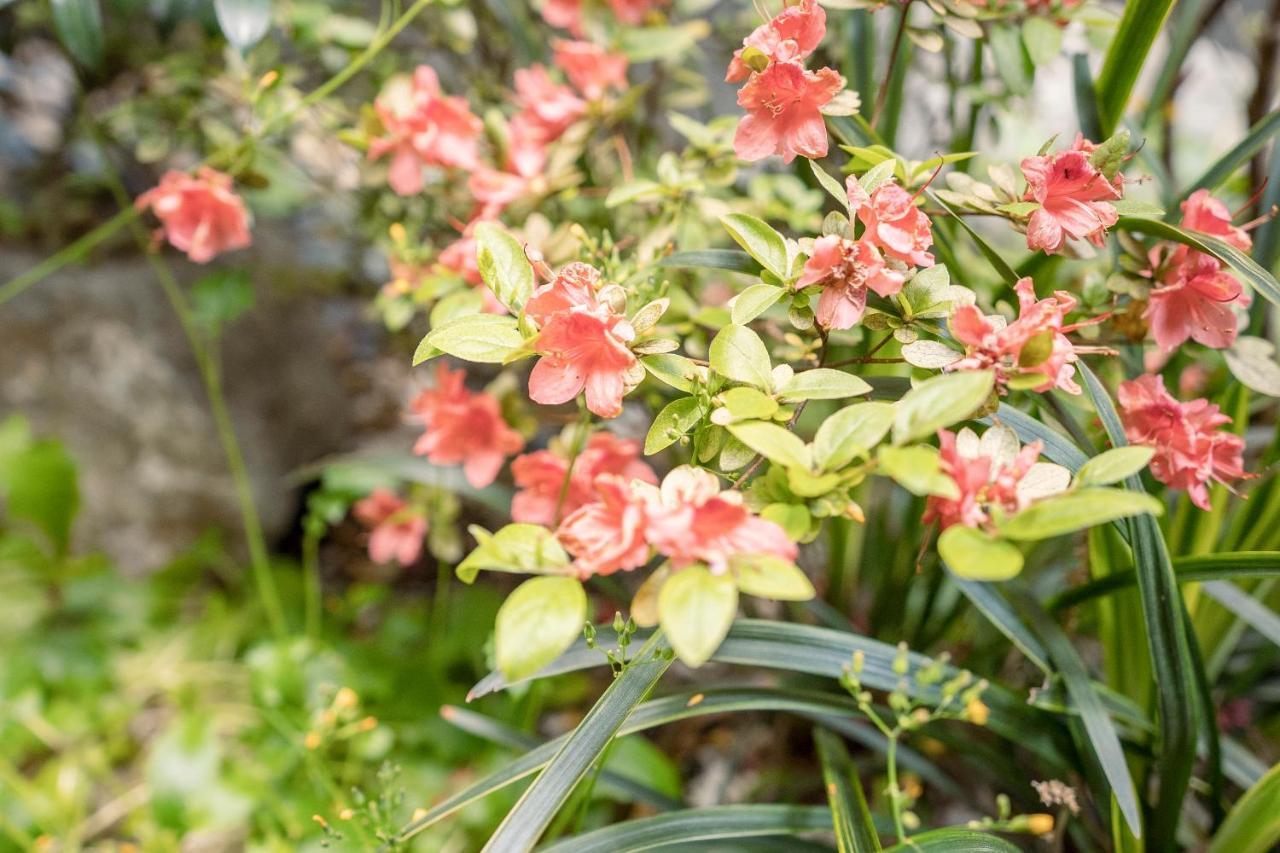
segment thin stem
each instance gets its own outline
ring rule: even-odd
[[[574,466],[584,447],[590,431],[591,413],[580,396],[579,401],[580,419],[575,434],[568,462],[557,500],[554,516],[554,524],[558,526],[571,483]]]
[[[65,266],[81,261],[91,251],[114,235],[138,216],[136,209],[130,206],[28,270],[5,283],[0,289],[0,306],[19,295],[27,289]]]
[[[322,588],[319,558],[319,535],[309,529],[305,532],[302,544],[302,558],[304,574],[305,613],[304,620],[306,635],[313,640],[318,640],[321,629],[322,605]]]
[[[891,51],[883,80],[877,94],[871,121],[872,127],[879,128],[879,122],[893,77],[894,69],[900,53],[909,14],[909,10],[913,0],[905,0],[893,39]]]
[[[897,749],[899,734],[899,730],[895,728],[888,735],[886,754],[888,789],[891,802],[891,809],[896,832],[899,843],[904,843],[906,839],[906,834],[902,814],[901,802],[902,796],[898,785],[897,772]]]

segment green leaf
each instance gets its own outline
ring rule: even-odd
[[[1025,47],[1032,62],[1038,66],[1045,65],[1056,59],[1062,47],[1062,28],[1047,17],[1034,15],[1026,18],[1022,25],[1022,36]]]
[[[710,249],[704,250],[678,252],[663,258],[658,262],[658,266],[676,268],[703,268],[724,270],[756,276],[761,272],[761,265],[745,252],[737,250]]]
[[[893,442],[900,445],[934,435],[937,431],[970,417],[986,403],[994,386],[994,375],[992,371],[962,371],[933,377],[921,383],[906,394],[898,404],[893,427]]]
[[[51,9],[54,27],[59,39],[70,54],[84,67],[95,70],[101,67],[103,59],[103,26],[100,6],[98,0],[51,0]]]
[[[1131,0],[1125,4],[1123,17],[1106,54],[1096,86],[1099,113],[1102,123],[1102,134],[1109,136],[1124,116],[1130,95],[1158,33],[1163,29],[1167,15],[1174,4],[1174,0]]]
[[[1107,179],[1111,181],[1119,171],[1129,153],[1130,141],[1130,134],[1127,128],[1121,128],[1097,146],[1089,155],[1089,162]]]
[[[920,445],[908,447],[882,447],[877,454],[877,462],[881,473],[885,474],[911,493],[921,496],[935,495],[947,498],[957,498],[959,494],[955,481],[941,471],[938,451],[930,446]]]
[[[691,667],[697,667],[707,661],[720,645],[732,624],[737,611],[738,591],[733,579],[727,575],[714,575],[703,565],[694,565],[676,571],[662,586],[658,594],[659,623],[682,662]]]
[[[1178,584],[1218,580],[1248,580],[1280,577],[1280,552],[1223,552],[1212,554],[1177,557],[1172,562]],[[1056,611],[1132,586],[1137,579],[1134,570],[1122,570],[1113,572],[1098,579],[1064,591],[1055,596],[1049,604],[1050,609]]]
[[[214,8],[219,26],[229,43],[242,54],[255,45],[265,36],[271,26],[271,0],[214,0]]]
[[[1203,592],[1223,606],[1243,623],[1248,625],[1273,644],[1280,646],[1280,617],[1254,595],[1260,595],[1265,598],[1265,588],[1260,588],[1256,594],[1252,595],[1229,581],[1216,580],[1205,583],[1202,588]]]
[[[1186,189],[1184,197],[1199,189],[1217,190],[1234,172],[1249,161],[1280,129],[1280,109],[1275,109],[1266,115],[1253,125],[1243,139]]]
[[[1016,284],[1019,279],[1019,275],[989,243],[983,238],[952,208],[934,193],[926,189],[926,194],[932,202],[938,205],[949,214],[956,223],[968,234],[984,257],[1004,282],[1011,287]]]
[[[477,525],[472,525],[467,529],[477,541],[477,546],[456,568],[457,577],[465,583],[472,583],[480,570],[524,574],[563,573],[569,563],[569,557],[551,531],[539,525],[523,523],[512,523],[492,534]]]
[[[798,372],[779,389],[779,395],[783,402],[818,399],[844,399],[870,393],[872,387],[858,376],[839,370],[819,367]]]
[[[578,578],[546,576],[529,579],[517,587],[508,597],[498,611],[495,633],[495,654],[498,667],[508,679],[519,679],[533,674],[552,661],[570,646],[583,629],[587,616],[587,600],[584,588]]]
[[[815,591],[808,577],[791,561],[769,554],[748,554],[735,556],[730,562],[730,571],[741,592],[755,597],[783,601],[805,601],[814,598]]]
[[[492,835],[484,849],[487,853],[531,849],[581,780],[602,755],[634,710],[655,686],[670,664],[670,658],[663,653],[665,644],[660,632],[654,634],[635,655],[630,664],[609,686],[601,697],[566,739],[550,742],[560,747],[542,773],[523,794]],[[402,841],[426,825],[425,817],[399,835]],[[524,757],[526,766],[539,750],[535,750]]]
[[[938,540],[937,546],[939,554],[953,572],[961,577],[981,581],[998,581],[1007,580],[1022,572],[1023,558],[1018,548],[1010,543],[977,529],[956,524],[943,531]]]
[[[748,421],[729,425],[728,429],[738,440],[769,460],[785,467],[798,467],[806,470],[812,467],[812,459],[810,449],[803,440],[788,430],[776,424],[763,421]]]
[[[1280,841],[1280,763],[1273,767],[1235,803],[1210,843],[1207,853],[1265,853],[1270,850]]]
[[[694,846],[704,842],[800,835],[828,829],[831,824],[831,815],[826,807],[773,804],[725,805],[684,810],[625,821],[561,840],[541,849],[541,853],[598,853],[603,850],[618,853],[673,848],[668,845],[677,838],[679,845]],[[717,849],[735,849],[730,843]]]
[[[1023,95],[1029,92],[1033,81],[1034,67],[1018,30],[1012,25],[997,24],[990,27],[988,35],[988,42],[995,60],[996,70],[1012,94]]]
[[[1142,446],[1128,446],[1108,450],[1088,460],[1079,470],[1076,475],[1078,484],[1086,486],[1096,486],[1107,485],[1124,480],[1139,473],[1150,461],[1154,453],[1154,448]]]
[[[809,165],[815,177],[823,189],[847,209],[850,205],[845,185],[838,179],[825,170],[817,160],[809,160]]]
[[[893,853],[1019,853],[1020,848],[996,835],[978,830],[962,829],[941,829],[914,835],[906,842],[887,849]]]
[[[645,455],[654,455],[672,444],[689,431],[701,420],[703,413],[700,401],[695,397],[684,397],[669,403],[658,413],[645,439],[644,450]]]
[[[823,778],[827,793],[838,850],[842,853],[873,853],[882,849],[856,770],[841,739],[829,730],[818,727],[812,730],[823,772]]]
[[[489,314],[474,314],[453,319],[431,330],[423,339],[415,352],[412,364],[416,365],[442,352],[467,361],[485,363],[501,363],[524,343],[523,337],[517,329],[517,322],[514,317]]]
[[[477,264],[484,282],[500,303],[514,315],[519,315],[525,303],[534,290],[535,280],[533,268],[525,253],[523,245],[498,224],[489,222],[480,222],[475,229]]]
[[[765,222],[753,216],[735,213],[723,216],[720,221],[735,241],[752,257],[781,280],[788,279],[789,266],[786,244],[782,236]]]
[[[80,500],[75,463],[60,443],[43,441],[5,455],[0,461],[0,492],[9,517],[33,523],[45,534],[57,555],[64,555],[68,549],[72,523],[78,511]],[[5,425],[20,423],[11,419]]]
[[[208,333],[215,335],[225,326],[233,322],[254,306],[254,291],[251,279],[244,270],[230,269],[216,271],[199,279],[192,288],[190,295],[190,306],[193,320]]]
[[[895,416],[895,407],[891,404],[880,402],[857,403],[840,410],[827,418],[818,428],[813,443],[813,452],[817,466],[823,470],[839,470],[858,457],[869,457],[870,453],[889,431]]]
[[[1019,618],[1008,601],[992,584],[964,578],[952,571],[951,579],[975,608],[1036,666],[1044,672],[1046,677],[1053,676],[1048,654],[1041,642]]]
[[[734,323],[740,325],[744,325],[750,322],[764,312],[788,292],[787,288],[761,283],[747,288],[733,300],[731,308],[731,316]]]
[[[706,370],[689,359],[679,355],[668,353],[642,357],[641,362],[646,370],[656,378],[670,386],[690,394],[705,378]]]
[[[766,391],[772,390],[771,372],[772,368],[766,347],[757,334],[749,328],[739,325],[728,325],[721,330],[712,341],[709,351],[709,361],[711,368],[729,379],[751,385]]]
[[[1028,594],[1017,594],[1014,599],[1014,604],[1043,641],[1051,659],[1064,680],[1068,693],[1079,712],[1091,748],[1100,765],[1132,834],[1141,837],[1140,806],[1124,752],[1110,716],[1094,687],[1086,667],[1062,630]]]
[[[1130,199],[1118,199],[1111,203],[1118,214],[1123,216],[1157,218],[1164,215],[1165,211],[1157,205],[1146,202]]]
[[[1017,540],[1034,540],[1050,538],[1116,520],[1142,514],[1160,515],[1164,509],[1162,503],[1153,496],[1122,489],[1092,487],[1080,489],[1040,500],[1015,515],[1000,525],[999,531],[1002,536]]]
[[[734,420],[751,420],[771,418],[779,409],[777,401],[755,388],[747,386],[735,386],[724,391],[719,397],[725,408]]]

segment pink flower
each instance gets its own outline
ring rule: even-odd
[[[1185,228],[1216,237],[1245,252],[1251,249],[1253,242],[1244,229],[1231,224],[1231,215],[1225,204],[1215,198],[1205,189],[1199,189],[1190,195],[1181,205],[1183,215],[1181,224]]]
[[[568,30],[576,37],[581,38],[584,33],[582,13],[582,0],[544,0],[540,8],[543,19],[551,26]]]
[[[384,127],[385,135],[369,141],[368,157],[372,162],[389,154],[393,157],[387,178],[393,190],[399,195],[412,195],[421,191],[423,184],[421,169],[425,164],[473,170],[478,164],[477,143],[484,124],[471,112],[465,98],[443,96],[435,70],[425,65],[415,69],[411,90],[396,97],[386,95],[375,100],[375,109]]]
[[[556,139],[570,126],[580,119],[586,112],[586,103],[567,86],[555,82],[544,66],[537,64],[531,66],[514,72],[515,102],[520,110],[512,125],[520,123],[528,137],[545,143]]]
[[[533,135],[533,127],[513,121],[510,126],[507,161],[505,170],[494,169],[487,166],[481,166],[471,173],[467,186],[479,205],[473,219],[489,220],[497,218],[506,207],[534,189],[546,163],[546,152],[543,143]]]
[[[824,157],[828,150],[828,138],[821,109],[844,87],[844,79],[835,71],[827,67],[812,73],[796,62],[774,62],[750,79],[738,93],[738,104],[749,113],[739,121],[734,140],[735,153],[739,159],[753,161],[775,154],[780,155],[789,163],[798,155],[814,159]]]
[[[377,563],[387,563],[394,560],[402,566],[409,566],[418,560],[428,528],[427,520],[418,509],[411,507],[394,493],[384,488],[378,488],[354,505],[353,513],[358,520],[371,529],[368,547],[370,558]]]
[[[926,250],[932,245],[931,222],[924,212],[915,206],[915,198],[891,179],[880,185],[869,196],[852,176],[846,183],[851,208],[865,227],[864,239],[881,249],[888,256],[917,267],[932,267],[935,258]]]
[[[589,101],[599,100],[610,87],[625,91],[628,85],[626,77],[628,62],[625,56],[608,52],[603,47],[588,41],[556,40],[553,44],[555,64],[564,72],[573,86]]]
[[[542,357],[534,367],[529,380],[529,396],[536,402],[549,405],[565,403],[585,390],[588,409],[601,417],[612,418],[621,413],[623,396],[635,382],[634,375],[638,362],[628,347],[635,334],[628,321],[596,298],[595,289],[600,273],[587,264],[575,263],[565,267],[551,283],[539,287],[525,304],[526,315],[540,326],[540,330],[533,344],[534,350]]]
[[[503,421],[498,400],[488,393],[474,393],[465,387],[465,372],[451,371],[443,362],[438,365],[436,385],[421,392],[410,406],[411,413],[422,422],[426,430],[414,446],[414,452],[439,465],[462,464],[466,479],[474,488],[483,488],[494,481],[507,456],[517,453],[524,447],[524,439]]]
[[[1249,305],[1250,299],[1238,280],[1224,270],[1216,258],[1180,244],[1166,259],[1160,246],[1151,251],[1152,275],[1159,282],[1149,294],[1149,304],[1143,316],[1148,319],[1153,336],[1160,347],[1168,353],[1190,338],[1208,347],[1219,349],[1230,347],[1237,337],[1237,320],[1230,304]]]
[[[574,462],[566,487],[565,481],[569,463],[562,450],[540,450],[517,457],[512,464],[512,473],[518,490],[512,500],[511,517],[516,522],[549,525],[554,524],[558,504],[561,515],[568,516],[582,506],[595,500],[595,482],[601,475],[615,475],[627,481],[636,480],[656,484],[658,479],[648,464],[639,459],[641,446],[635,441],[620,439],[608,432],[601,431],[593,434]]]
[[[1041,249],[1051,254],[1060,252],[1068,239],[1086,239],[1098,247],[1103,244],[1106,229],[1117,223],[1118,215],[1111,202],[1123,196],[1123,177],[1117,173],[1110,181],[1091,163],[1089,155],[1096,146],[1079,135],[1072,148],[1061,152],[1025,158],[1020,165],[1028,186],[1025,198],[1042,206],[1032,213],[1027,224],[1027,244],[1032,251]]]
[[[642,24],[646,15],[660,5],[664,5],[668,0],[608,0],[609,7],[619,22],[633,26]]]
[[[753,49],[762,53],[768,62],[802,61],[814,51],[825,35],[826,12],[815,0],[802,0],[796,5],[785,8],[774,18],[758,27],[743,41],[743,47],[735,52],[726,75],[726,82],[736,82],[747,78],[753,71],[743,60],[744,50]]]
[[[1012,516],[1031,502],[1033,493],[1020,487],[1025,476],[1037,463],[1042,446],[1037,440],[1017,450],[1016,441],[1010,446],[999,447],[999,442],[979,440],[973,432],[966,429],[958,435],[948,430],[939,430],[940,470],[955,483],[957,495],[953,497],[929,496],[922,521],[926,523],[937,520],[942,531],[955,524],[971,527],[982,527],[991,521],[993,512]],[[1065,487],[1066,482],[1059,482],[1054,488]]]
[[[666,475],[659,490],[647,490],[649,541],[678,568],[704,562],[713,574],[722,574],[728,570],[729,560],[736,555],[771,554],[793,562],[798,549],[778,524],[753,515],[743,502],[742,493],[735,491],[721,491],[718,478],[707,470],[681,465]]]
[[[581,506],[563,520],[556,532],[557,539],[574,558],[574,567],[580,577],[584,579],[593,575],[607,575],[621,570],[628,571],[644,565],[649,559],[650,549],[645,537],[647,518],[645,504],[629,481],[620,476],[605,474],[597,478],[594,485],[596,500]]]
[[[1074,380],[1074,364],[1077,359],[1076,348],[1065,335],[1075,329],[1102,321],[1098,318],[1074,324],[1065,324],[1065,317],[1076,307],[1075,297],[1064,291],[1056,291],[1054,297],[1037,299],[1031,278],[1022,278],[1015,287],[1021,307],[1018,320],[1006,324],[1002,318],[984,316],[974,305],[962,305],[952,313],[950,324],[954,338],[967,347],[965,356],[948,366],[948,370],[995,369],[999,387],[1004,388],[1013,376],[1031,377],[1034,384],[1029,389],[1041,393],[1055,387],[1073,394],[1081,394],[1081,389]],[[1036,375],[1044,376],[1042,382],[1033,380]]]
[[[232,191],[232,177],[208,167],[202,167],[195,176],[176,171],[166,172],[157,186],[138,197],[134,206],[141,211],[150,208],[161,221],[163,234],[174,247],[186,253],[193,262],[205,264],[221,252],[248,247],[251,243],[249,213],[242,199]]]
[[[826,329],[849,329],[860,320],[865,310],[868,288],[883,296],[890,296],[900,291],[904,282],[904,274],[888,268],[878,249],[865,239],[854,241],[835,235],[826,235],[815,240],[812,254],[805,263],[802,274],[796,284],[797,289],[820,283],[823,287],[816,314],[817,321]]]
[[[1137,379],[1120,383],[1118,394],[1126,436],[1131,443],[1152,446],[1155,450],[1150,466],[1154,478],[1172,487],[1186,490],[1194,504],[1204,510],[1210,509],[1207,484],[1213,480],[1222,483],[1248,476],[1243,468],[1244,439],[1234,434],[1218,428],[1232,421],[1220,412],[1219,407],[1202,398],[1183,403],[1170,396],[1160,375],[1146,374]]]

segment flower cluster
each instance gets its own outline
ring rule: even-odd
[[[1036,499],[1065,490],[1070,480],[1069,472],[1060,466],[1038,462],[1042,446],[1038,440],[1019,448],[1016,437],[1009,431],[1001,428],[991,428],[980,438],[966,427],[957,434],[947,430],[939,430],[940,470],[954,485],[954,494],[946,496],[933,495],[928,498],[923,522],[938,521],[942,530],[957,524],[974,528],[988,525],[996,514],[1007,516],[1015,514]]]
[[[437,368],[435,385],[422,391],[410,405],[411,415],[421,423],[425,430],[414,446],[414,452],[439,465],[462,464],[465,477],[473,487],[482,488],[493,482],[507,457],[524,449],[524,438],[503,420],[498,400],[489,393],[470,391],[465,385],[465,372],[452,370],[442,363]]]
[[[1028,219],[1026,234],[1028,248],[1054,254],[1062,251],[1068,239],[1085,239],[1099,248],[1103,243],[1107,229],[1116,223],[1118,214],[1112,202],[1123,197],[1123,176],[1117,171],[1109,177],[1093,155],[1103,149],[1078,134],[1072,147],[1064,151],[1025,158],[1021,163],[1021,170],[1027,182],[1026,200],[1040,204]]]
[[[473,114],[465,98],[444,95],[435,69],[424,65],[417,68],[408,87],[398,86],[376,99],[374,107],[385,134],[369,141],[368,157],[371,161],[390,156],[391,162],[388,172],[388,183],[398,195],[415,195],[423,190],[423,166],[436,166],[469,170],[478,166],[478,142],[483,130],[483,122]]]
[[[658,479],[648,464],[640,460],[640,445],[635,441],[620,439],[606,430],[592,434],[576,457],[571,459],[563,447],[535,451],[517,457],[512,463],[512,475],[518,490],[513,498],[511,512],[512,521],[549,526],[556,524],[557,520],[596,500],[596,480],[605,475],[656,484]]]
[[[409,566],[417,561],[421,553],[423,541],[428,529],[428,521],[421,507],[411,505],[396,494],[385,488],[378,488],[353,506],[354,517],[371,530],[368,545],[369,556],[375,563],[388,563],[394,561],[403,566]]]
[[[1167,392],[1162,376],[1149,374],[1120,384],[1118,394],[1126,436],[1131,443],[1154,447],[1155,453],[1149,466],[1156,479],[1172,487],[1185,490],[1195,505],[1205,510],[1210,509],[1207,485],[1211,482],[1227,483],[1246,476],[1242,459],[1244,439],[1219,428],[1232,422],[1217,406],[1203,399],[1182,403]]]
[[[635,569],[647,563],[653,551],[668,558],[675,569],[704,563],[714,575],[728,572],[730,558],[740,555],[770,554],[794,561],[797,547],[777,524],[754,515],[745,505],[740,491],[722,491],[717,476],[703,469],[682,465],[667,474],[659,488],[637,479],[605,474],[596,479],[597,500],[583,505],[566,517],[557,530],[557,538],[574,559],[574,569],[581,578]]]
[[[740,121],[734,139],[735,152],[740,159],[754,161],[777,153],[788,163],[798,156],[821,158],[828,153],[828,139],[822,109],[844,88],[845,80],[836,70],[827,67],[812,72],[805,67],[804,60],[815,50],[825,33],[826,12],[815,0],[801,0],[752,32],[732,59],[725,79],[730,82],[746,81],[738,93],[738,104],[748,112]]]
[[[578,38],[583,37],[585,31],[584,8],[584,0],[547,0],[541,6],[541,16],[551,26],[567,30]],[[608,0],[607,5],[613,16],[621,23],[629,25],[638,25],[655,9],[666,4],[666,0]]]
[[[206,263],[222,252],[243,248],[251,245],[250,216],[243,200],[232,191],[233,180],[229,175],[204,166],[194,176],[178,171],[165,172],[158,186],[137,197],[135,205],[138,210],[150,209],[162,223],[161,231],[170,244],[187,255],[195,263]]]

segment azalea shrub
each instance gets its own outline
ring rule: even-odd
[[[1276,452],[1276,188],[1264,179],[1278,113],[1265,113],[1228,149],[1181,166],[1173,148],[1197,127],[1170,125],[1179,68],[1205,24],[1200,4],[1133,3],[804,0],[759,6],[655,0],[547,0],[519,13],[538,50],[506,76],[471,86],[443,60],[381,62],[375,90],[331,129],[361,159],[362,224],[388,271],[370,306],[380,323],[415,343],[403,415],[421,436],[402,450],[458,478],[416,478],[407,463],[345,490],[322,486],[308,508],[308,536],[323,537],[351,513],[374,561],[408,571],[428,558],[506,595],[492,624],[491,672],[470,694],[528,690],[569,672],[609,667],[581,723],[548,742],[521,740],[513,763],[416,809],[379,840],[409,846],[476,799],[532,776],[533,782],[491,833],[485,850],[627,850],[688,840],[802,835],[842,849],[1267,849],[1277,841],[1274,690],[1280,504],[1271,470]],[[705,715],[747,710],[798,715],[819,785],[762,800],[671,802],[640,778],[623,785],[638,813],[591,811],[595,783],[619,785],[607,757],[621,735]],[[196,265],[234,254],[252,242],[256,143],[213,146],[199,167],[167,171],[125,211]],[[1026,142],[1007,117],[1032,110],[1050,79],[1076,111],[1049,139]],[[258,104],[281,97],[274,67],[258,67],[250,38],[240,59],[260,74]],[[945,120],[927,127],[911,102],[929,87],[948,100]],[[453,723],[502,742],[492,725],[451,709]],[[1243,701],[1259,726],[1244,733],[1225,711]],[[217,3],[230,20],[260,3]],[[496,492],[500,513],[469,509]]]

